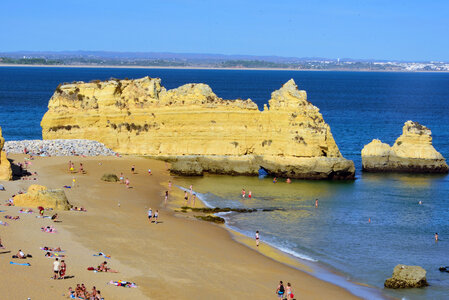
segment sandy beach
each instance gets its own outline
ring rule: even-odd
[[[181,195],[180,191],[175,191],[176,178],[170,177],[164,162],[138,157],[63,157],[35,158],[29,170],[37,173],[37,180],[19,180],[3,183],[7,191],[0,192],[0,204],[4,203],[12,195],[32,184],[41,184],[53,189],[72,184],[72,177],[76,178],[76,187],[64,190],[72,206],[84,206],[88,212],[69,211],[59,212],[61,222],[55,224],[49,219],[36,218],[37,214],[18,214],[19,207],[0,206],[0,218],[10,225],[0,227],[0,236],[6,249],[0,250],[0,271],[3,275],[0,283],[1,299],[58,299],[67,298],[67,289],[83,282],[89,290],[94,285],[106,299],[276,299],[275,290],[280,279],[291,283],[296,299],[357,299],[345,289],[317,279],[299,269],[308,269],[296,261],[263,245],[258,249],[243,238],[238,244],[224,226],[208,223],[173,211],[174,195]],[[38,249],[43,246],[60,247],[65,250],[68,280],[51,280],[53,258],[44,257],[45,252]],[[92,256],[100,251],[112,256],[107,265],[120,273],[96,273],[87,271],[87,267],[99,265],[105,258]],[[106,182],[99,180],[104,173],[120,174],[121,171],[129,179],[131,188],[127,190],[124,184]],[[20,249],[34,257],[26,260],[31,266],[10,265],[11,256]],[[87,174],[70,174],[67,169],[68,160],[74,161],[77,167],[81,161]],[[106,284],[111,280],[125,280],[137,283],[138,288],[124,288]],[[159,224],[150,224],[147,217],[147,209],[160,210]],[[167,206],[163,203],[168,180],[174,182]],[[58,233],[43,233],[39,228],[45,225],[54,225]],[[20,215],[20,220],[6,220],[3,215]],[[15,161],[23,161],[24,155],[9,155]],[[279,261],[274,260],[259,252],[276,256]],[[131,174],[131,165],[136,165],[136,174]],[[152,175],[148,175],[148,169],[152,170]],[[13,260],[21,263],[25,261]]]

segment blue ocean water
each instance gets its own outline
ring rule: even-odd
[[[173,88],[186,83],[200,82],[209,84],[217,95],[225,99],[250,98],[262,108],[270,97],[271,93],[292,77],[299,87],[307,91],[309,100],[320,109],[343,155],[356,163],[357,180],[352,182],[295,181],[291,184],[280,182],[273,184],[269,178],[218,176],[207,176],[200,178],[177,178],[175,183],[185,187],[191,184],[212,206],[251,207],[276,207],[286,209],[281,211],[226,215],[229,226],[252,236],[256,229],[260,231],[262,240],[337,271],[349,279],[382,288],[384,279],[389,277],[396,264],[422,265],[428,272],[428,279],[431,286],[426,289],[384,292],[385,294],[412,299],[449,299],[449,273],[439,273],[438,266],[449,265],[449,176],[435,175],[362,174],[360,150],[375,137],[391,144],[401,134],[403,123],[408,120],[418,121],[432,130],[434,147],[449,158],[449,73],[396,73],[284,71],[202,70],[59,68],[0,68],[0,125],[6,140],[41,138],[40,122],[53,91],[60,82],[114,78],[160,77],[165,88]],[[242,188],[253,191],[252,200],[242,200],[239,193]],[[432,238],[436,231],[442,240],[436,244]],[[315,198],[319,199],[319,209],[314,208]]]

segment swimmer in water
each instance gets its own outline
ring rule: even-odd
[[[289,178],[287,178],[286,183],[290,184],[291,183],[291,179]]]
[[[315,202],[315,206],[317,209],[318,205],[318,199],[316,199]]]
[[[368,223],[371,223],[371,218],[369,218]]]
[[[417,203],[420,205],[422,205],[422,201],[421,200]]]
[[[435,233],[435,242],[439,242],[437,241],[439,240],[438,233]]]

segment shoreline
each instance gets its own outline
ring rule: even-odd
[[[309,274],[316,278],[341,287],[358,297],[366,299],[395,299],[382,294],[382,290],[373,286],[355,281],[346,279],[343,274],[332,270],[327,266],[314,259],[309,257],[305,258],[298,254],[289,253],[288,249],[279,248],[268,242],[261,241],[258,249],[254,245],[254,239],[247,234],[229,225],[225,214],[221,213],[213,214],[219,216],[225,219],[225,224],[216,226],[221,227],[230,233],[232,240],[250,249],[256,253],[263,255],[272,260]],[[200,193],[194,191],[201,205],[195,207],[204,207],[213,208],[213,206],[199,196]],[[182,192],[189,190],[181,186],[176,186]],[[178,194],[178,204],[183,202],[181,195]],[[179,209],[181,207],[174,207]]]
[[[225,228],[194,219],[177,217],[175,212],[163,207],[164,182],[177,179],[169,176],[163,162],[133,156],[121,158],[109,157],[39,157],[34,160],[30,170],[39,173],[37,181],[17,181],[3,182],[8,192],[0,193],[0,202],[7,200],[10,195],[32,183],[42,184],[52,188],[59,187],[71,181],[72,176],[77,176],[77,187],[65,191],[69,201],[75,206],[84,206],[89,210],[85,213],[66,211],[60,213],[62,223],[54,224],[60,231],[54,235],[41,233],[26,238],[39,224],[51,221],[20,214],[21,219],[0,230],[2,241],[12,253],[20,249],[33,254],[32,265],[25,270],[15,266],[3,267],[9,259],[9,254],[0,255],[0,264],[6,277],[0,284],[10,298],[37,298],[50,297],[55,300],[77,283],[86,283],[89,289],[94,284],[106,299],[160,299],[169,297],[177,299],[190,299],[202,294],[213,295],[217,299],[241,298],[243,294],[260,299],[271,298],[279,280],[292,282],[294,292],[303,299],[359,299],[347,290],[259,254],[234,240]],[[60,246],[67,251],[68,275],[76,276],[71,279],[52,281],[45,279],[51,272],[51,260],[37,254],[35,249],[46,245],[54,247]],[[85,267],[98,264],[101,259],[91,257],[95,250],[112,255],[111,268],[120,270],[119,274],[106,274],[87,272]],[[131,179],[132,189],[126,189],[122,184],[101,182],[99,178],[105,172],[120,172],[122,169]],[[83,163],[88,173],[84,175],[73,175],[66,171],[68,160]],[[104,284],[111,279],[136,281],[138,289],[123,289]],[[161,211],[160,224],[149,224],[145,213],[149,206]],[[31,279],[37,280],[36,284],[18,288],[5,289]],[[130,164],[136,164],[139,174],[129,174]],[[2,207],[9,214],[17,212],[17,207]],[[18,154],[9,156],[18,162],[26,156]],[[146,171],[150,166],[154,174],[150,177]],[[36,286],[45,287],[36,290]]]
[[[360,72],[387,73],[449,73],[449,71],[429,71],[421,70],[417,71],[399,70],[355,70],[343,69],[345,70],[337,69],[296,69],[274,68],[230,68],[228,67],[224,68],[192,66],[183,67],[169,66],[133,66],[97,65],[43,65],[35,64],[37,65],[14,64],[0,64],[0,67],[19,67],[23,68],[27,67],[50,68],[76,68],[121,69],[163,69],[186,70],[231,70],[252,71],[250,70],[259,71],[292,71],[315,72]]]

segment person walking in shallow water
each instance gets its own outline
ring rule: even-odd
[[[435,242],[439,242],[437,241],[439,240],[438,233],[435,233],[434,239],[435,237]]]

